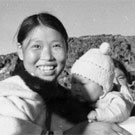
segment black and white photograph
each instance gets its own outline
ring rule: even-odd
[[[135,0],[0,0],[0,87],[0,134],[3,135],[135,135]]]

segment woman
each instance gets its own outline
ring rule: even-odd
[[[100,135],[104,134],[118,134],[118,132],[123,133],[123,135],[128,135],[128,133],[117,125],[99,122],[97,122],[90,124],[86,123],[87,115],[90,110],[87,103],[81,103],[71,95],[70,91],[61,86],[57,81],[57,79],[64,68],[66,62],[68,51],[67,41],[68,37],[67,33],[62,23],[54,16],[48,13],[40,13],[28,17],[24,20],[20,26],[17,36],[17,42],[18,48],[17,50],[19,58],[18,63],[12,77],[9,78],[1,82],[0,86],[0,92],[7,90],[1,96],[3,103],[0,98],[1,105],[8,101],[9,104],[1,108],[1,110],[5,109],[2,114],[0,112],[0,129],[2,134],[9,135],[34,134],[40,134],[38,135],[49,134],[59,135],[62,134],[66,135],[75,134],[86,135],[90,134],[95,135],[100,133]],[[12,109],[12,114],[8,108],[12,102],[13,109],[16,106],[16,110]],[[20,93],[15,95],[14,90]],[[18,115],[18,110],[23,115]],[[35,100],[35,98],[37,103],[35,106]],[[36,111],[39,106],[38,112]],[[6,115],[3,114],[7,111]],[[9,87],[11,85],[13,89]],[[28,92],[30,94],[25,94]],[[17,87],[13,87],[17,85]]]

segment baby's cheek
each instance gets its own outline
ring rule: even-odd
[[[74,94],[78,93],[79,90],[77,86],[72,84],[71,89]]]
[[[99,98],[95,92],[93,92],[89,93],[91,92],[87,93],[87,99],[89,99],[89,101],[94,102],[96,102]]]

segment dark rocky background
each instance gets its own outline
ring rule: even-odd
[[[75,60],[77,59],[89,49],[94,47],[98,47],[102,42],[109,42],[111,45],[112,53],[112,57],[117,59],[123,62],[130,74],[130,83],[132,83],[135,79],[135,36],[131,36],[113,35],[107,35],[104,34],[100,35],[90,36],[74,37],[70,37],[68,41],[69,49],[68,55],[68,59],[66,65],[66,66],[62,74],[59,79],[60,83],[66,87],[70,87],[70,69]],[[10,53],[5,55],[0,55],[0,80],[2,80],[12,75],[12,73],[14,70],[15,66],[17,63],[18,56],[17,55],[15,51],[14,53]]]

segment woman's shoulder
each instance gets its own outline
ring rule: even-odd
[[[19,75],[14,75],[16,76],[12,76],[1,81],[0,80],[0,85],[1,87],[4,86],[8,88],[9,87],[10,88],[11,87],[15,89],[18,88],[22,88],[26,90],[30,90],[29,89],[23,80]]]
[[[31,92],[33,91],[27,87],[25,83],[21,78],[20,76],[16,75],[14,76],[12,76],[0,82],[0,95],[5,96],[3,95],[7,96],[5,95],[11,95],[15,96],[24,97],[31,99],[31,98],[34,99],[39,97],[35,92]]]
[[[11,76],[1,81],[0,83],[11,83],[20,84],[24,84],[24,82],[19,75],[13,75],[15,76]]]

